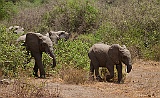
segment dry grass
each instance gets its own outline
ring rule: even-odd
[[[32,82],[31,80],[25,79],[24,80],[21,76],[21,79],[15,79],[14,82],[9,85],[4,84],[0,84],[1,89],[0,92],[0,96],[3,96],[5,98],[55,98],[60,97],[60,92],[59,87],[57,87],[53,89],[47,88],[47,82],[42,82],[42,81],[39,83]]]
[[[59,74],[60,74],[60,78],[62,78],[62,79],[65,83],[74,84],[83,84],[88,80],[87,75],[88,77],[87,73],[88,74],[85,70],[81,69],[79,69],[72,67],[69,66],[69,67],[62,68]]]
[[[19,25],[25,28],[25,31],[36,31],[41,24],[42,22],[42,18],[44,17],[42,17],[44,14],[45,13],[48,11],[52,10],[52,9],[54,5],[54,1],[50,0],[50,3],[44,3],[43,5],[35,7],[30,7],[22,8],[17,15],[18,16],[13,17],[11,20],[10,19],[6,25],[8,26],[15,25]]]
[[[99,71],[101,76],[104,81],[106,81],[106,75],[110,74],[108,73],[110,72],[106,69],[108,68],[100,68]],[[118,80],[118,73],[115,65],[114,72],[114,78],[109,80],[111,81],[110,82],[116,83]],[[126,78],[125,66],[123,66],[122,73],[122,81],[121,81],[123,84]]]

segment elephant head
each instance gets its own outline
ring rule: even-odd
[[[57,44],[59,39],[59,37],[54,31],[51,31],[45,35],[50,38],[53,43],[53,44]]]
[[[59,31],[57,32],[56,32],[59,37],[59,39],[65,39],[66,42],[69,38],[70,34],[67,32],[63,31]]]
[[[117,44],[115,44],[111,45],[111,47],[109,49],[108,54],[111,59],[115,64],[120,64],[118,63],[123,62],[127,67],[127,73],[129,73],[130,72],[132,68],[131,57],[130,51],[125,47],[127,46],[123,45],[121,48],[121,46]]]
[[[13,31],[13,33],[18,34],[23,34],[24,32],[24,28],[20,26],[10,26],[8,29],[8,31]]]
[[[54,44],[57,44],[59,39],[64,39],[66,42],[69,38],[70,34],[64,31],[56,31],[58,32],[54,31],[51,31],[45,35],[47,36],[51,39]]]

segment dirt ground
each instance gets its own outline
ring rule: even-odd
[[[45,82],[45,89],[46,87],[49,91],[50,92],[56,91],[58,97],[59,96],[61,98],[126,98],[145,97],[160,97],[160,62],[149,61],[137,60],[133,65],[133,70],[128,74],[127,75],[124,83],[122,84],[111,83],[105,82],[99,82],[89,83],[78,85],[66,84],[60,81],[60,80],[56,82],[51,78],[49,79],[36,79],[32,80],[34,83],[39,82]],[[7,96],[5,96],[4,92],[9,92],[9,89],[11,85],[6,85],[8,86],[0,86],[0,98],[7,98]]]

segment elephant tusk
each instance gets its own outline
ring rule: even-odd
[[[125,68],[127,74],[127,65]]]

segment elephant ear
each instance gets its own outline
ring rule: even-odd
[[[119,64],[120,62],[120,56],[119,51],[120,53],[119,49],[122,47],[118,44],[115,44],[111,45],[109,49],[108,54],[111,59],[115,64]]]
[[[39,39],[37,35],[34,33],[30,32],[26,34],[25,45],[28,51],[29,50],[33,52],[35,52],[39,51]]]
[[[127,56],[127,57],[131,58],[131,56],[130,52],[126,47],[125,45],[122,45],[121,49],[120,47],[120,52],[121,58],[123,56]]]
[[[39,38],[40,50],[43,52],[47,51],[45,50],[46,48],[46,40],[42,34],[40,37],[39,35]]]

